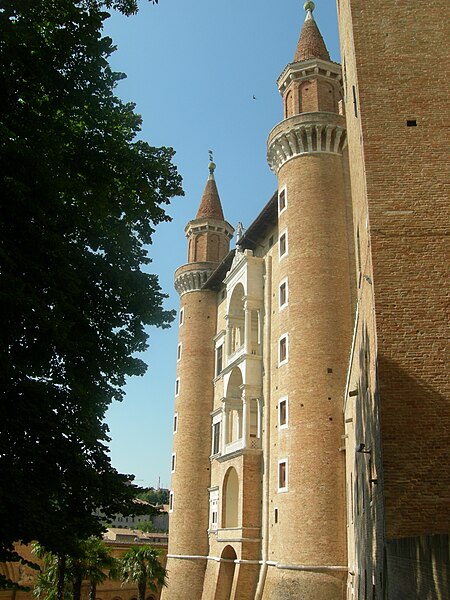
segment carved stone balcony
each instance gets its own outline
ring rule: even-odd
[[[196,263],[188,263],[178,268],[175,273],[175,279],[174,284],[175,288],[180,295],[180,296],[187,292],[193,291],[201,289],[203,285],[218,265],[216,263],[206,262],[198,262]]]
[[[343,116],[333,113],[318,112],[299,114],[284,120],[271,131],[268,138],[268,152],[267,157],[270,168],[276,173],[285,162],[299,155],[323,153],[342,154],[347,142],[345,120]]]

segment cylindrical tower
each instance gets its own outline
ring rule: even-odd
[[[210,173],[195,220],[189,222],[185,230],[188,241],[188,262],[175,272],[175,287],[180,295],[179,332],[177,355],[177,372],[175,386],[175,408],[173,432],[172,476],[169,512],[168,587],[163,590],[163,600],[184,600],[188,597],[201,599],[208,548],[208,530],[211,439],[211,412],[213,405],[214,354],[213,339],[216,332],[217,302],[216,293],[201,287],[227,253],[234,231],[231,225],[225,221],[214,177],[215,163],[209,163]]]
[[[342,402],[351,337],[351,308],[347,205],[343,158],[345,143],[345,119],[339,112],[341,93],[341,67],[332,62],[312,14],[314,3],[305,2],[306,16],[293,63],[287,66],[277,82],[283,98],[285,119],[271,131],[268,141],[268,162],[278,178],[278,214],[279,237],[278,260],[273,271],[275,288],[279,290],[279,313],[273,328],[273,345],[277,347],[272,365],[273,426],[279,428],[271,447],[272,526],[270,530],[269,560],[276,562],[276,567],[269,567],[263,598],[318,600],[341,600],[344,596],[344,583],[346,567],[346,528],[344,458],[341,452],[343,428]]]

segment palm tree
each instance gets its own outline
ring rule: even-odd
[[[89,580],[90,584],[89,593],[89,600],[95,600],[97,585],[102,583],[117,570],[117,560],[111,556],[105,544],[100,538],[95,537],[91,537],[82,542],[82,549],[83,553],[81,561],[81,567],[83,578]]]
[[[43,563],[43,567],[40,571],[35,583],[33,590],[33,594],[36,599],[45,596],[47,600],[62,600],[67,594],[67,585],[66,578],[67,574],[66,555],[57,555],[48,551],[38,543],[36,542],[32,544],[32,551]]]
[[[103,582],[117,570],[117,560],[110,555],[106,546],[100,538],[93,536],[78,543],[77,556],[59,556],[47,551],[38,543],[33,544],[33,551],[43,562],[43,566],[37,578],[33,591],[35,599],[44,597],[48,600],[79,600],[81,596],[81,586],[83,580],[90,580],[89,600],[95,600],[97,585]]]
[[[121,577],[123,582],[132,582],[137,583],[138,589],[138,600],[145,600],[146,592],[147,587],[156,592],[159,586],[167,586],[167,572],[165,568],[158,560],[159,553],[151,547],[141,546],[132,546],[123,556],[121,560]]]

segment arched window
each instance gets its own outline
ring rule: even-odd
[[[222,499],[223,497],[222,518],[222,526],[225,528],[239,527],[239,482],[236,470],[232,467],[230,467],[225,476],[224,481]]]
[[[285,99],[285,118],[291,117],[293,113],[292,108],[292,91],[289,91],[286,96]]]
[[[229,325],[228,334],[228,355],[232,354],[244,346],[245,340],[245,324],[244,301],[245,292],[242,284],[240,283],[234,287],[231,297],[228,312]]]
[[[231,372],[226,389],[227,409],[224,417],[225,434],[226,437],[225,444],[235,442],[242,438],[242,402],[241,398],[242,394],[241,388],[243,381],[241,370],[236,366]]]
[[[211,234],[209,239],[208,246],[208,256],[207,260],[213,262],[219,262],[220,258],[219,257],[219,236],[215,234]]]

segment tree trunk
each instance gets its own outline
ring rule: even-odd
[[[81,594],[82,578],[83,580],[81,566],[78,562],[74,565],[73,588],[73,600],[81,600]]]
[[[66,555],[58,555],[57,562],[57,570],[56,593],[56,600],[64,600],[64,586],[65,582],[66,562]]]
[[[146,581],[145,579],[141,579],[138,583],[138,600],[145,600],[146,590]]]
[[[96,589],[97,585],[95,581],[91,581],[90,583],[89,596],[89,600],[95,600],[96,596]]]

